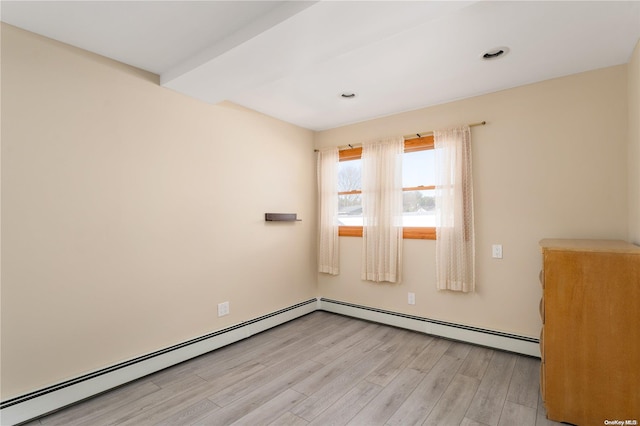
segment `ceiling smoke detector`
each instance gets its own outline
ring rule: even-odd
[[[505,47],[499,47],[487,51],[482,55],[482,59],[486,60],[490,60],[495,59],[502,57],[508,53],[509,52],[509,48]]]

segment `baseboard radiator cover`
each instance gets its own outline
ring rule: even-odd
[[[31,420],[150,374],[238,341],[315,311],[318,309],[319,301],[314,298],[263,316],[196,338],[105,368],[23,395],[0,402],[0,426],[16,425]]]
[[[511,352],[540,358],[540,352],[539,339],[469,326],[400,313],[324,298],[319,298],[319,309],[325,311],[415,331],[446,338],[498,349]]]
[[[0,402],[0,425],[5,426],[23,423],[161,370],[238,341],[318,310],[334,313],[437,336],[540,358],[539,340],[534,338],[436,320],[324,298],[308,300],[272,313],[142,356],[17,397]]]

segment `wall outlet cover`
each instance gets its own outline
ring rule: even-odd
[[[229,314],[230,311],[229,302],[227,301],[218,304],[218,317],[221,317]]]

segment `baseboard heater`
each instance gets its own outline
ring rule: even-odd
[[[129,382],[246,338],[317,310],[317,299],[314,298],[266,315],[199,337],[129,360],[17,397],[0,402],[0,422],[2,426],[15,425],[28,421]]]
[[[246,338],[315,311],[320,310],[465,342],[536,357],[540,357],[538,339],[426,318],[324,298],[314,298],[263,316],[123,362],[17,397],[0,402],[0,424],[4,426],[20,424],[122,385],[137,379]]]
[[[492,330],[432,319],[375,308],[324,298],[319,298],[319,309],[330,312],[367,320],[401,328],[412,330],[428,334],[516,353],[540,358],[539,339]]]

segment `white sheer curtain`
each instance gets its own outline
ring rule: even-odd
[[[317,155],[317,175],[319,200],[319,237],[318,266],[319,272],[335,275],[339,275],[339,242],[338,231],[339,227],[337,222],[338,208],[338,171],[339,153],[336,147],[320,149]]]
[[[436,273],[438,289],[465,292],[472,292],[475,288],[475,257],[472,171],[470,130],[468,126],[434,132],[434,140],[436,171]]]
[[[361,279],[377,282],[399,282],[401,278],[402,262],[402,212],[403,208],[402,193],[402,156],[404,149],[404,137],[397,137],[374,142],[363,143],[362,161],[363,238],[362,265]]]

